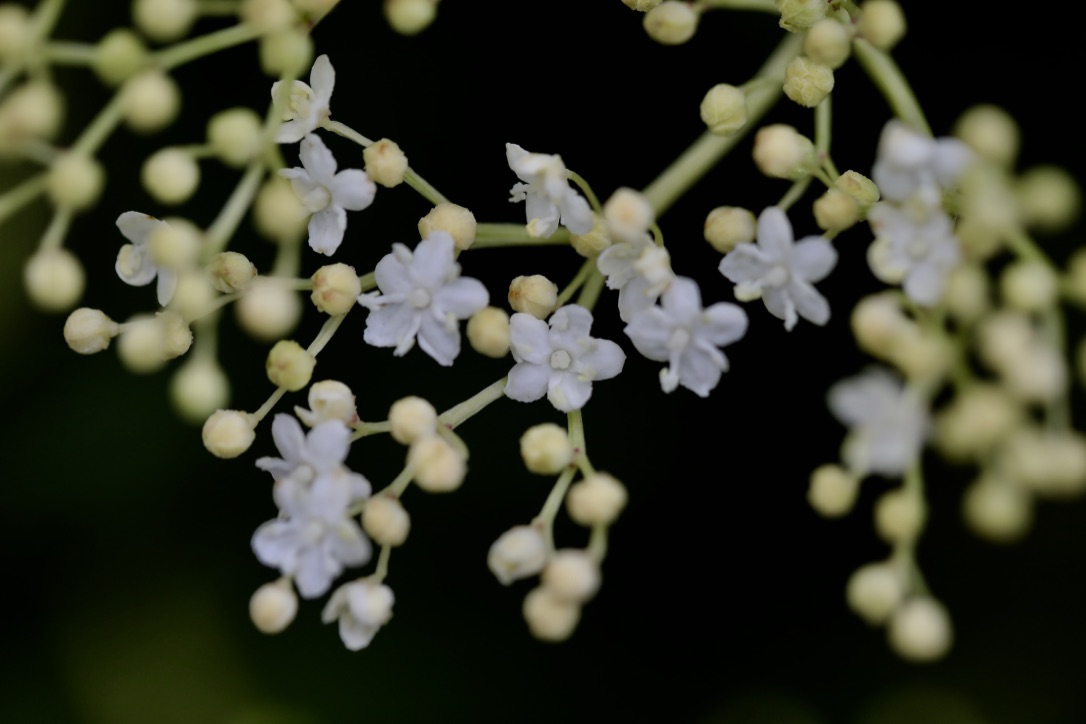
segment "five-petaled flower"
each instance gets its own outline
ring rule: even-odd
[[[367,647],[379,629],[391,619],[394,600],[393,592],[387,586],[365,579],[361,579],[341,586],[333,593],[322,612],[322,621],[327,624],[338,620],[340,637],[344,644],[349,650],[356,651]]]
[[[122,246],[114,266],[121,280],[132,286],[145,286],[158,279],[156,291],[159,304],[163,306],[169,303],[177,287],[178,277],[175,271],[156,266],[150,256],[148,242],[153,232],[158,228],[168,226],[165,222],[144,213],[129,211],[121,214],[115,222],[121,233],[132,243]]]
[[[292,84],[286,106],[283,110],[284,121],[277,134],[277,142],[282,143],[297,143],[324,123],[330,116],[330,99],[335,85],[335,72],[327,55],[321,55],[315,60],[310,73],[311,86],[296,80]],[[278,102],[282,81],[277,81],[272,85],[271,94],[274,102]]]
[[[592,212],[587,200],[569,185],[567,169],[559,156],[528,152],[518,145],[506,143],[508,165],[522,181],[511,187],[511,202],[526,201],[527,231],[532,237],[545,238],[552,235],[560,223],[574,234],[587,234],[593,227]]]

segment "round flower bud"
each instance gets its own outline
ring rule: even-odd
[[[298,391],[307,386],[310,382],[316,362],[316,358],[296,342],[291,340],[281,340],[275,344],[269,353],[266,362],[266,370],[269,380],[278,387],[283,387],[290,391]]]
[[[431,232],[437,230],[447,232],[453,239],[456,250],[462,251],[471,247],[475,240],[477,229],[477,222],[471,211],[461,206],[447,202],[443,202],[434,207],[428,214],[419,221],[418,226],[420,237],[425,238],[429,236]]]
[[[110,86],[119,85],[143,68],[148,59],[148,50],[139,36],[130,30],[120,27],[110,32],[98,43],[92,65],[94,71],[103,82]]]
[[[577,253],[586,258],[595,258],[613,243],[606,227],[606,223],[600,215],[593,213],[593,228],[585,234],[570,234],[570,244]]]
[[[121,90],[121,111],[130,129],[139,133],[151,133],[160,130],[173,122],[179,113],[181,104],[180,89],[174,80],[160,70],[150,69],[137,74],[126,81]]]
[[[156,314],[156,319],[164,328],[164,339],[163,354],[167,360],[182,356],[190,349],[193,341],[193,334],[187,322],[175,311],[167,309]]]
[[[556,474],[571,463],[573,456],[573,448],[566,430],[555,423],[542,423],[529,428],[520,438],[520,453],[528,470],[534,473],[546,475]]]
[[[904,37],[906,30],[906,21],[900,5],[894,0],[865,0],[857,27],[858,34],[877,48],[884,50],[889,50],[893,47]]]
[[[23,271],[24,284],[29,297],[33,304],[44,311],[55,312],[65,311],[72,308],[82,296],[85,286],[85,274],[82,265],[77,257],[67,250],[59,247],[41,249],[28,259]]]
[[[250,618],[258,630],[266,634],[275,634],[284,630],[294,620],[298,607],[298,599],[289,581],[283,578],[282,580],[262,585],[252,596],[249,603]]]
[[[942,301],[951,317],[960,324],[970,325],[977,322],[990,308],[989,290],[989,278],[987,272],[976,264],[960,264],[952,270],[948,276]]]
[[[888,638],[891,648],[904,659],[917,662],[930,662],[943,657],[950,648],[952,641],[952,631],[949,616],[944,606],[930,597],[916,597],[907,601],[893,613],[888,624]]]
[[[287,29],[299,18],[289,0],[242,0],[239,14],[242,22],[256,32],[262,35]]]
[[[503,358],[509,353],[510,345],[510,333],[509,316],[504,310],[494,307],[485,307],[470,317],[466,326],[466,332],[469,342],[473,349],[483,355],[497,359]]]
[[[1010,437],[1002,450],[1003,472],[1014,481],[1024,485],[1040,496],[1065,497],[1081,494],[1086,487],[1086,438],[1076,432],[1025,428],[1021,428]]]
[[[508,299],[510,306],[514,311],[527,313],[539,319],[545,319],[556,309],[558,292],[557,285],[542,275],[518,276],[511,283],[509,288]]]
[[[1059,294],[1058,277],[1048,264],[1036,261],[1023,260],[1011,263],[1003,271],[1000,278],[1001,294],[1007,306],[1027,312],[1042,312],[1055,306],[1058,301]]]
[[[313,63],[313,42],[308,32],[296,29],[289,29],[265,35],[259,40],[259,54],[262,71],[267,75],[276,77],[301,75]]]
[[[1010,166],[1017,156],[1020,143],[1020,134],[1018,126],[1013,117],[998,106],[985,104],[971,107],[956,122],[953,131],[956,136],[965,142],[982,157],[1002,166]]]
[[[436,17],[438,0],[385,0],[384,11],[387,22],[394,31],[403,35],[412,36],[421,32],[431,25]]]
[[[647,12],[643,19],[643,26],[649,37],[659,43],[666,45],[677,45],[685,43],[691,39],[696,31],[699,19],[699,13],[691,4],[674,0],[665,0]]]
[[[820,228],[827,231],[840,232],[853,226],[859,219],[860,207],[855,198],[836,188],[830,188],[813,203],[813,212],[817,223]]]
[[[368,500],[362,515],[362,526],[366,533],[378,544],[384,546],[398,546],[404,543],[410,531],[410,516],[399,501],[395,498],[385,495],[379,495]]]
[[[235,312],[239,325],[256,339],[263,341],[274,341],[280,339],[294,329],[302,315],[302,306],[298,296],[284,285],[271,280],[257,278],[235,305]]]
[[[217,297],[208,277],[202,270],[190,270],[178,274],[177,286],[168,306],[185,319],[190,320],[198,319],[206,314]]]
[[[418,439],[412,443],[408,453],[408,466],[412,469],[416,484],[425,491],[433,493],[450,492],[460,487],[466,474],[466,462],[462,453],[454,448],[441,436],[431,436]]]
[[[832,69],[837,69],[849,58],[851,50],[851,34],[846,25],[833,19],[825,18],[818,21],[810,27],[804,40],[803,52],[811,60]]]
[[[783,88],[784,92],[791,100],[805,107],[812,108],[820,103],[832,90],[834,86],[833,70],[829,67],[815,62],[803,56],[798,56],[790,62],[786,69]]]
[[[220,112],[211,117],[207,126],[207,140],[215,154],[226,165],[236,168],[243,167],[259,155],[262,149],[262,121],[254,111],[248,108],[239,107]]]
[[[409,396],[396,401],[389,410],[390,433],[394,440],[402,444],[409,445],[423,438],[429,437],[435,434],[438,421],[438,415],[432,404],[422,398],[415,396]]]
[[[728,84],[718,84],[709,90],[704,97],[700,106],[700,116],[712,134],[723,136],[732,135],[745,126],[747,119],[747,109],[745,93],[739,88]]]
[[[992,370],[1001,370],[1009,366],[1013,360],[1025,356],[1034,342],[1034,329],[1029,319],[1021,313],[1009,311],[999,311],[983,319],[978,327],[977,350],[980,357]]]
[[[395,142],[385,138],[377,141],[366,148],[363,152],[365,171],[374,182],[383,186],[391,188],[396,186],[403,182],[408,166],[408,160],[405,154]]]
[[[202,429],[202,438],[205,448],[215,456],[224,459],[235,458],[248,450],[255,438],[255,422],[251,414],[242,411],[219,409],[206,420]]]
[[[156,371],[162,367],[166,361],[179,355],[172,353],[184,347],[179,354],[186,351],[184,330],[188,328],[175,312],[164,313],[157,316],[146,315],[134,317],[122,326],[117,347],[120,360],[131,372],[143,374]],[[191,331],[187,340],[191,345]]]
[[[776,6],[781,15],[779,22],[780,27],[790,32],[800,32],[808,29],[825,16],[827,3],[822,0],[776,0]]]
[[[286,180],[276,177],[268,180],[261,188],[254,201],[253,216],[257,231],[267,239],[281,243],[293,242],[306,233],[310,214]]]
[[[199,13],[199,8],[196,0],[135,0],[133,7],[133,19],[136,25],[147,37],[158,42],[168,42],[180,39],[188,34]]]
[[[358,419],[355,396],[349,387],[343,383],[333,380],[324,380],[311,385],[308,394],[309,410],[295,406],[295,411],[299,418],[309,426],[314,427],[322,422],[330,420],[338,420],[351,427]]]
[[[956,461],[980,460],[997,448],[1023,421],[1024,412],[1006,390],[999,386],[987,383],[977,383],[964,388],[942,411],[936,419],[934,440],[939,449],[946,457]]]
[[[816,468],[811,474],[807,497],[808,502],[817,513],[828,518],[841,517],[851,511],[858,495],[859,479],[838,465],[827,464]]]
[[[738,207],[721,206],[713,209],[708,215],[704,223],[704,237],[714,249],[723,254],[727,253],[740,244],[753,242],[756,235],[756,219],[753,213],[744,208]]]
[[[900,489],[886,492],[877,500],[875,508],[875,526],[878,533],[888,543],[914,539],[919,533],[924,521],[924,510],[921,501],[911,493]]]
[[[572,634],[580,620],[581,608],[579,604],[559,597],[546,587],[537,587],[530,592],[524,600],[523,613],[531,634],[539,640],[556,642],[568,639]]]
[[[863,297],[853,310],[850,319],[852,331],[860,348],[876,357],[884,357],[897,346],[898,341],[912,325],[902,312],[899,303],[891,294],[884,293]]]
[[[655,212],[648,200],[643,194],[630,188],[623,187],[616,190],[603,206],[603,215],[612,239],[624,241],[632,241],[646,233],[654,222]]]
[[[872,205],[880,199],[880,193],[877,187],[871,179],[853,170],[847,170],[833,183],[835,187],[855,199],[864,207]]]
[[[210,264],[208,269],[211,281],[215,289],[223,293],[243,292],[249,289],[258,274],[255,266],[242,253],[228,251],[217,254]]]
[[[191,154],[179,148],[164,148],[150,156],[142,167],[141,180],[144,187],[155,200],[163,204],[176,205],[186,201],[195,193],[200,181],[200,167]]]
[[[7,64],[12,64],[22,60],[27,51],[31,46],[31,42],[34,37],[34,31],[30,14],[23,6],[12,3],[0,5],[0,60]]]
[[[54,137],[60,128],[63,115],[63,97],[58,89],[50,83],[41,80],[27,82],[10,91],[2,106],[4,119],[8,125],[8,130],[17,140],[23,140],[29,137],[47,139]]]
[[[851,575],[847,583],[846,596],[849,607],[873,626],[883,623],[897,607],[905,595],[906,589],[905,582],[900,571],[890,563],[873,563],[862,566]]]
[[[968,488],[963,499],[963,516],[970,529],[979,536],[996,543],[1009,543],[1020,539],[1030,528],[1033,516],[1031,496],[1014,483],[992,476],[985,476]]]
[[[508,585],[514,581],[537,574],[542,570],[547,558],[547,546],[543,535],[540,530],[532,526],[522,525],[506,531],[490,547],[487,560],[488,567],[502,585]]]
[[[1005,385],[1013,395],[1025,403],[1046,404],[1052,402],[1066,394],[1068,385],[1068,372],[1066,363],[1061,353],[1050,347],[1036,343],[1031,345],[1019,355],[1006,359],[1000,370]]]
[[[81,354],[93,354],[108,348],[113,337],[117,336],[119,329],[118,325],[100,310],[87,308],[80,308],[71,313],[65,323],[63,332],[65,340],[71,349]]]
[[[173,407],[186,421],[196,424],[205,421],[209,416],[228,402],[230,389],[229,381],[221,367],[213,359],[197,356],[181,366],[172,377],[170,385],[170,396]]]
[[[174,270],[188,270],[196,267],[203,241],[201,231],[186,219],[170,218],[167,224],[157,224],[147,240],[147,251],[152,261],[156,266]]]
[[[577,603],[587,602],[596,594],[600,586],[601,576],[598,563],[585,550],[569,549],[556,551],[543,570],[541,576],[541,584],[555,595],[563,599]]]
[[[753,156],[756,165],[763,174],[771,177],[795,180],[806,175],[814,153],[814,146],[810,140],[798,133],[795,128],[784,124],[775,124],[761,127],[755,136]]]
[[[625,486],[611,475],[597,472],[589,475],[570,488],[566,500],[566,507],[571,519],[577,523],[587,527],[612,525],[627,504],[628,495]]]
[[[361,281],[354,269],[343,262],[320,267],[312,276],[313,288],[311,299],[319,310],[333,316],[345,315],[356,303],[361,291]]]
[[[1020,178],[1016,192],[1023,220],[1027,224],[1045,232],[1054,233],[1066,230],[1077,219],[1081,203],[1081,194],[1075,179],[1064,169],[1054,166],[1039,166],[1026,171]]]
[[[47,180],[47,192],[50,199],[57,207],[74,211],[82,211],[91,207],[98,201],[105,184],[105,172],[100,163],[92,157],[79,153],[65,153],[52,162],[49,168]]]

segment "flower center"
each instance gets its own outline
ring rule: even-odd
[[[301,531],[300,537],[305,544],[310,545],[314,544],[321,540],[325,534],[325,527],[320,521],[314,520],[310,520],[305,523]]]
[[[782,265],[775,265],[766,275],[763,281],[764,285],[776,287],[784,285],[789,280],[789,271]]]
[[[406,300],[409,305],[416,309],[422,309],[428,307],[431,302],[431,295],[425,288],[416,288],[409,293]]]
[[[692,338],[691,333],[685,328],[680,327],[672,331],[667,344],[668,350],[676,351],[680,351],[686,348],[689,344]]]
[[[925,258],[928,254],[931,246],[928,240],[923,237],[915,237],[907,244],[906,251],[910,259],[917,261]]]
[[[316,213],[326,208],[332,202],[332,196],[330,192],[326,187],[318,185],[306,194],[303,200],[303,204],[310,213]]]
[[[561,370],[568,369],[572,362],[572,358],[568,351],[564,350],[555,350],[550,357],[550,365],[552,369]]]

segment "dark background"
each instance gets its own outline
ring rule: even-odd
[[[519,434],[534,422],[562,419],[549,405],[499,401],[461,429],[472,451],[467,483],[454,495],[407,494],[413,535],[393,556],[388,583],[396,593],[395,617],[366,651],[351,654],[318,618],[323,602],[303,602],[295,625],[275,638],[256,633],[246,615],[250,592],[276,574],[257,563],[248,546],[252,531],[275,513],[266,476],[251,463],[274,449],[264,426],[250,454],[224,463],[204,452],[198,431],[173,417],[165,394],[170,371],[140,377],[125,373],[112,352],[82,359],[66,348],[60,332],[64,319],[31,310],[21,290],[21,265],[37,241],[48,211],[35,207],[5,226],[0,245],[0,375],[4,410],[0,551],[7,613],[0,625],[0,722],[354,722],[510,721],[1071,723],[1086,720],[1082,665],[1086,505],[1042,504],[1028,539],[1007,549],[980,542],[963,529],[958,510],[971,471],[934,467],[927,476],[933,514],[918,554],[927,579],[954,618],[956,645],[946,660],[926,667],[904,663],[843,604],[844,583],[853,569],[887,554],[871,529],[871,502],[892,483],[870,479],[851,518],[830,523],[817,517],[804,502],[808,472],[835,457],[843,432],[824,407],[825,388],[865,364],[847,330],[847,309],[878,285],[864,266],[865,228],[840,237],[841,265],[822,286],[835,314],[825,330],[801,323],[791,335],[756,302],[747,338],[726,350],[733,367],[709,400],[658,390],[658,364],[639,358],[623,335],[610,291],[597,306],[595,334],[618,340],[630,356],[621,378],[597,384],[584,416],[592,461],[627,482],[632,501],[613,532],[603,585],[572,641],[553,646],[531,640],[519,612],[528,581],[503,589],[484,567],[487,548],[501,532],[535,515],[551,483],[524,470],[516,451]],[[506,203],[514,178],[504,161],[505,142],[560,155],[605,198],[617,186],[645,187],[702,130],[697,103],[713,83],[746,81],[782,34],[771,17],[710,12],[688,46],[664,48],[645,37],[638,16],[616,0],[540,3],[445,1],[435,25],[417,38],[396,37],[383,22],[378,1],[346,0],[313,34],[338,71],[333,116],[369,136],[396,139],[424,177],[483,221],[523,221],[523,208]],[[1040,12],[1002,16],[911,6],[911,33],[896,51],[938,135],[974,102],[1002,103],[1021,121],[1025,138],[1020,168],[1046,160],[1084,171],[1080,121],[1065,109],[1083,58],[1069,23]],[[176,74],[186,94],[181,122],[153,139],[118,131],[103,149],[111,186],[97,210],[78,219],[68,242],[89,271],[85,303],[119,319],[153,307],[153,292],[124,286],[114,275],[117,214],[130,209],[164,214],[137,185],[139,163],[162,144],[200,142],[208,115],[236,104],[264,109],[270,81],[259,74],[254,46],[246,46],[187,66]],[[482,359],[467,349],[450,371],[416,350],[403,359],[361,344],[364,314],[352,314],[320,359],[318,378],[339,378],[354,387],[363,419],[383,419],[392,400],[417,393],[445,409],[505,374],[510,362]],[[749,139],[661,220],[676,272],[700,279],[706,303],[732,299],[700,230],[706,212],[722,203],[759,209],[779,199],[788,185],[759,178],[752,168]],[[888,109],[852,63],[836,74],[834,156],[839,168],[868,172]],[[394,241],[412,242],[428,203],[403,187],[381,191],[373,208],[350,216],[347,237],[336,258],[369,270]],[[580,264],[569,249],[473,251],[462,258],[465,274],[481,278],[499,303],[512,276],[545,272],[563,286]],[[253,410],[272,392],[262,370],[266,346],[247,340],[226,314],[220,341],[235,406]],[[127,2],[70,2],[57,37],[93,41],[124,20]],[[71,95],[64,140],[72,139],[109,95],[88,72],[74,69],[57,74]],[[349,462],[381,488],[402,465],[402,449],[383,438],[356,445]],[[179,211],[206,225],[239,175],[205,161],[201,194]],[[266,269],[273,250],[244,225],[233,245]],[[769,116],[813,134],[812,114],[789,104]],[[359,150],[325,134],[343,167],[361,167]],[[791,212],[798,236],[815,232],[807,198]],[[585,533],[562,520],[558,545],[583,545]],[[1046,243],[1061,262],[1082,232]],[[299,340],[311,339],[321,319],[308,305]],[[305,275],[321,262],[307,253]],[[279,407],[305,403],[297,393]]]

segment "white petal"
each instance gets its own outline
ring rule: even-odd
[[[343,463],[346,459],[350,445],[351,432],[345,424],[338,420],[329,420],[319,424],[310,431],[306,437],[305,448],[308,460],[319,469],[326,470]]]
[[[547,323],[540,320],[529,314],[523,313],[514,313],[510,319],[510,346],[514,359],[518,362],[527,362],[539,365],[547,365],[552,349],[549,339],[549,332]]]
[[[158,302],[162,306],[166,306],[172,298],[176,290],[178,283],[178,276],[175,271],[167,269],[158,269],[158,281],[156,287],[156,294]]]
[[[297,568],[294,572],[295,583],[301,596],[305,598],[316,598],[324,594],[330,586],[333,579],[338,573],[334,565],[328,561],[322,552],[314,548],[307,548],[300,551]]]
[[[573,234],[585,234],[592,230],[593,224],[593,216],[591,208],[586,199],[573,189],[569,188],[564,195],[559,206],[561,213],[561,223]]]
[[[588,380],[603,380],[615,377],[622,371],[626,357],[621,348],[615,343],[609,340],[597,339],[595,343],[595,349],[578,357],[576,361],[576,371]]]
[[[764,278],[772,268],[773,263],[765,252],[753,244],[738,244],[734,249],[724,256],[719,265],[719,271],[730,281],[737,284],[747,282],[757,282]]]
[[[432,302],[435,307],[443,313],[452,313],[457,319],[467,319],[489,304],[489,294],[485,286],[478,280],[464,277],[454,280],[442,286],[436,293]]]
[[[817,325],[825,325],[830,317],[830,308],[827,301],[812,285],[794,278],[789,286],[789,294],[799,315]]]
[[[381,627],[365,625],[347,614],[339,618],[339,636],[348,650],[357,651],[367,647]]]
[[[938,302],[942,294],[947,274],[944,270],[932,264],[917,264],[909,271],[903,283],[903,289],[908,297],[918,304],[924,306],[933,306]]]
[[[561,372],[550,375],[547,395],[548,399],[556,409],[565,412],[581,409],[587,402],[591,395],[592,389],[591,381],[581,379],[576,375],[570,372]]]
[[[330,623],[338,619],[347,612],[347,588],[348,584],[336,589],[330,597],[322,610],[321,617],[322,623]]]
[[[364,334],[364,342],[377,347],[399,347],[408,336],[413,336],[420,322],[415,319],[420,315],[418,311],[404,304],[397,304],[370,312],[367,318]]]
[[[322,53],[315,61],[312,67],[310,75],[310,82],[316,97],[327,103],[333,93],[335,82],[335,71],[327,55]]]
[[[795,305],[788,292],[786,287],[768,287],[763,289],[762,299],[768,311],[775,316],[785,321],[786,331],[793,329],[798,320]]]
[[[282,123],[277,132],[276,139],[277,143],[282,144],[289,144],[298,143],[313,129],[308,127],[307,123],[301,119],[291,119]]]
[[[283,562],[294,557],[297,546],[297,541],[291,525],[283,521],[277,520],[272,520],[264,523],[256,530],[251,541],[253,551],[259,561],[266,566],[280,568]]]
[[[743,337],[748,327],[749,321],[746,312],[736,305],[728,303],[717,303],[706,309],[701,319],[702,323],[698,328],[698,336],[703,338],[714,346],[724,346],[732,343]]]
[[[581,339],[588,337],[593,321],[592,313],[584,307],[574,304],[569,304],[560,308],[553,313],[549,321],[550,333],[549,337],[551,349],[562,348],[569,349],[578,346]]]
[[[347,169],[335,175],[331,182],[330,189],[334,204],[350,211],[360,211],[371,205],[375,197],[376,185],[363,170]]]
[[[126,283],[133,286],[145,286],[155,279],[158,270],[151,261],[144,245],[125,244],[120,250],[115,265],[115,269],[119,277]]]
[[[661,302],[664,309],[671,318],[680,324],[691,324],[702,312],[700,289],[693,279],[682,277],[676,277],[669,285],[667,290],[662,295]]]
[[[691,345],[680,358],[679,373],[679,381],[681,385],[702,397],[707,397],[711,390],[715,388],[719,382],[724,367],[719,363],[723,356],[717,357],[702,349]]]
[[[522,176],[518,169],[524,159],[529,155],[528,152],[517,144],[507,143],[506,146],[507,161],[511,169],[525,182],[528,182],[532,179]]]
[[[316,134],[309,134],[302,141],[300,147],[300,158],[304,168],[317,183],[327,187],[331,187],[337,168],[337,164],[333,155],[321,139]]]
[[[312,249],[320,254],[331,255],[336,251],[342,242],[346,226],[346,212],[338,206],[329,206],[324,209],[313,214],[308,224],[309,244]]]
[[[415,286],[409,275],[407,265],[399,259],[395,253],[389,253],[378,262],[375,268],[375,279],[381,292],[386,295],[408,294]],[[399,246],[411,256],[409,251],[401,244],[394,244],[392,248]]]
[[[442,322],[437,319],[431,314],[423,314],[417,340],[421,349],[443,366],[451,366],[461,350],[459,327],[455,327],[451,330]]]
[[[530,402],[540,399],[547,393],[548,385],[551,375],[551,370],[549,366],[544,364],[534,364],[527,362],[519,362],[511,370],[503,393],[511,399],[524,402]]]
[[[372,553],[372,547],[368,539],[353,519],[344,519],[342,523],[329,533],[329,543],[336,559],[348,566],[361,566],[370,560]]]
[[[458,268],[455,262],[455,245],[451,236],[444,231],[433,231],[416,246],[410,268],[410,277],[418,284],[422,284],[435,291],[448,279],[454,278],[458,273]]]
[[[558,207],[543,195],[536,193],[528,193],[526,199],[526,216],[529,235],[538,238],[546,238],[551,236],[558,227],[560,216]]]
[[[795,275],[809,282],[817,282],[825,278],[834,268],[838,258],[837,252],[829,241],[822,237],[815,236],[806,238],[796,243],[793,249],[791,260],[791,268]]]
[[[793,242],[793,230],[787,215],[779,207],[771,206],[763,210],[757,221],[757,244],[767,255],[768,259],[775,261],[781,261],[786,259]]]
[[[154,230],[166,224],[162,221],[152,216],[140,212],[130,211],[121,214],[116,221],[117,227],[126,238],[135,245],[145,244]]]
[[[289,414],[280,413],[275,416],[272,425],[272,431],[273,439],[280,454],[286,462],[296,465],[302,460],[305,448],[305,435],[298,421]]]
[[[633,343],[635,347],[643,356],[656,361],[668,361],[670,352],[667,345],[675,325],[664,311],[658,307],[650,307],[635,315],[627,325],[624,330]]]

